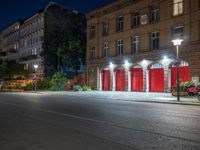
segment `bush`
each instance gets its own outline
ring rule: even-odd
[[[84,85],[82,88],[83,91],[91,91],[92,90],[90,86],[88,86]]]
[[[73,87],[73,91],[82,91],[83,90],[80,85],[74,85]]]
[[[189,86],[194,85],[193,81],[189,81],[187,82],[180,82],[179,87],[180,88],[180,92],[187,92]],[[174,86],[173,89],[174,92],[177,92],[177,86]]]
[[[46,90],[50,89],[50,80],[46,79],[41,80],[37,81],[37,89],[40,90]]]
[[[50,86],[51,84],[50,90],[55,91],[60,91],[64,90],[64,86],[67,81],[68,81],[67,78],[66,78],[64,73],[62,72],[56,72],[52,77],[51,81],[50,82]]]
[[[27,84],[24,88],[25,91],[33,91],[34,89],[34,84],[30,83],[31,84]]]

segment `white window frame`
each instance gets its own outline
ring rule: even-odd
[[[175,16],[183,14],[183,0],[173,0],[173,16]]]
[[[123,53],[124,49],[124,41],[122,39],[118,39],[120,40],[117,40],[117,55],[122,55],[124,52]]]
[[[138,34],[137,36],[133,36],[132,39],[132,53],[138,53],[140,48],[140,37]]]

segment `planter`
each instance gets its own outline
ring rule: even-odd
[[[188,93],[186,92],[180,92],[180,96],[188,96]],[[173,90],[172,94],[173,96],[177,96],[177,92],[174,92]]]

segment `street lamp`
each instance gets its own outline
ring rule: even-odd
[[[176,45],[176,59],[175,63],[176,61],[175,65],[176,63],[176,67],[177,81],[177,101],[180,101],[180,93],[179,80],[180,76],[179,75],[179,67],[180,63],[179,54],[179,47],[181,44],[183,40],[181,39],[174,39],[176,40],[172,40],[172,41],[174,45],[175,47]]]
[[[34,65],[35,73],[35,93],[37,90],[37,82],[36,81],[37,76],[36,72],[37,74],[38,65],[36,64]]]

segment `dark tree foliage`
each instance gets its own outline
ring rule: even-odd
[[[52,26],[51,26],[50,30],[49,28],[45,34],[44,40],[44,44],[43,46],[44,50],[41,54],[41,56],[44,56],[45,70],[45,75],[47,76],[51,76],[57,71],[65,71],[67,67],[68,69],[72,69],[77,72],[80,68],[80,64],[85,65],[86,45],[86,20],[84,15],[79,13],[70,13],[67,18],[67,23],[64,23],[62,27]]]
[[[0,78],[6,79],[10,79],[25,78],[25,77],[28,73],[27,70],[25,70],[23,65],[21,64],[19,64],[15,61],[4,61],[0,60]]]

